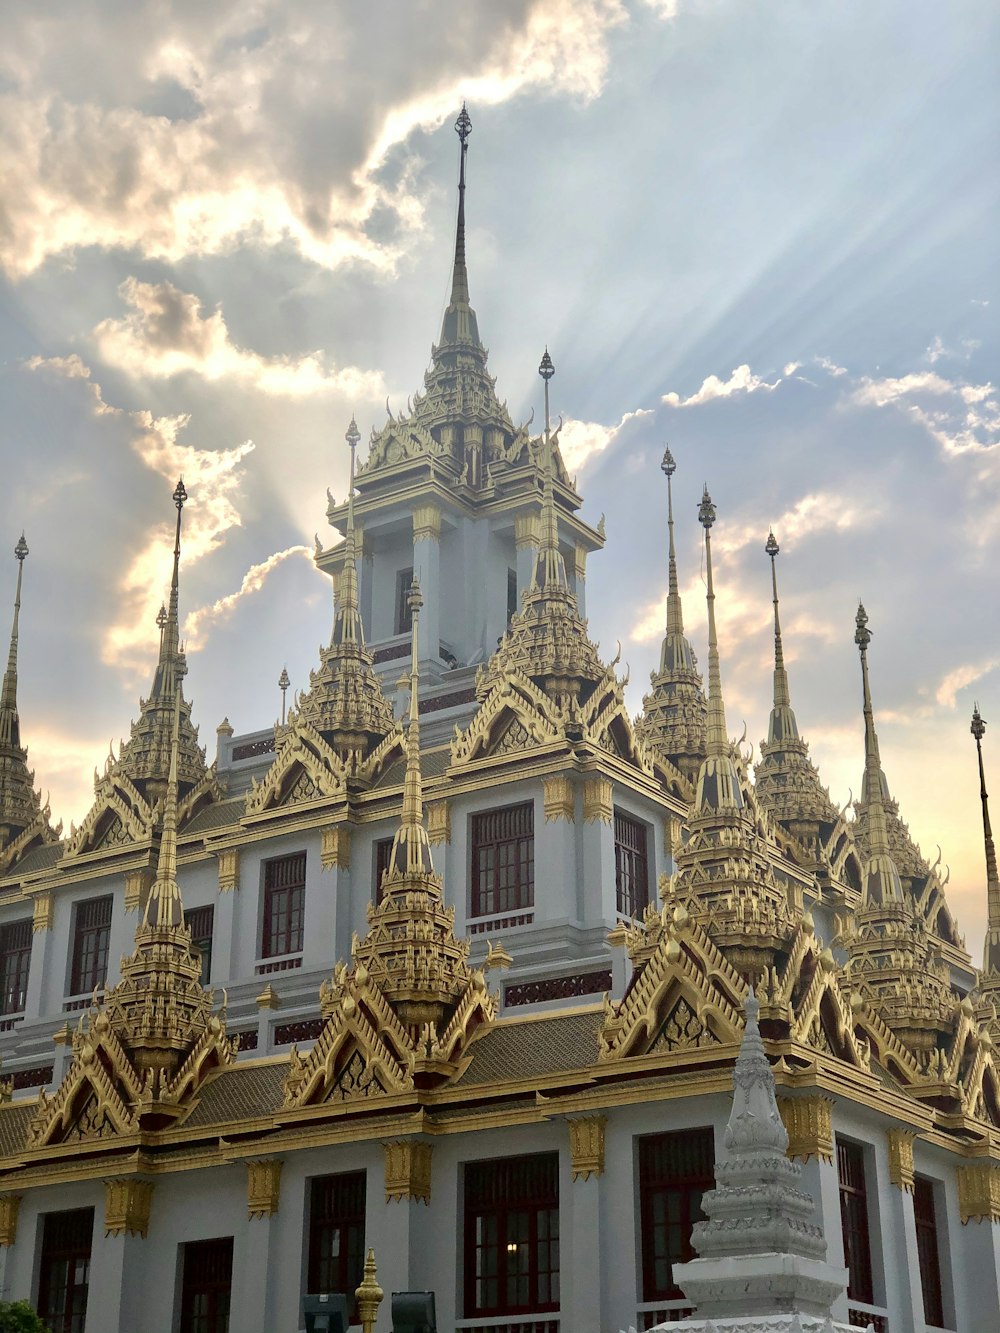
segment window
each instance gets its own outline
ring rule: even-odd
[[[310,1193],[309,1228],[308,1292],[312,1294],[344,1293],[348,1296],[351,1323],[358,1322],[354,1293],[363,1278],[365,1225],[366,1172],[360,1171],[312,1179]]]
[[[71,994],[78,995],[89,993],[104,983],[107,973],[112,905],[112,896],[77,903],[76,908],[71,977]]]
[[[559,1306],[559,1252],[558,1153],[469,1163],[465,1168],[465,1315],[469,1317],[557,1310]]]
[[[382,901],[382,879],[390,864],[392,848],[394,841],[393,837],[376,841],[374,845],[374,892],[373,896],[376,906]]]
[[[185,911],[184,922],[191,932],[193,946],[198,949],[201,955],[201,984],[207,986],[210,981],[214,918],[214,906],[210,905]]]
[[[649,902],[649,887],[646,825],[615,808],[614,821],[616,883],[616,900],[618,912],[631,917],[640,914]]]
[[[38,1306],[39,1315],[51,1333],[83,1333],[86,1316],[94,1209],[86,1209],[48,1213],[43,1216]]]
[[[507,621],[508,625],[518,610],[519,601],[518,596],[517,573],[515,568],[508,568],[507,575]]]
[[[873,1304],[873,1282],[863,1150],[862,1146],[837,1138],[837,1157],[844,1255],[849,1275],[847,1297],[868,1304]]]
[[[25,1009],[33,933],[31,917],[0,926],[0,1015],[19,1014]]]
[[[944,1319],[940,1262],[935,1205],[934,1184],[930,1179],[917,1175],[914,1179],[913,1198],[919,1266],[925,1319],[928,1325],[943,1327]]]
[[[413,579],[413,568],[406,568],[398,571],[396,577],[396,593],[394,631],[397,634],[409,633],[412,628],[412,613],[409,603],[409,594]]]
[[[180,1333],[228,1333],[231,1295],[233,1256],[233,1237],[185,1243],[183,1257]]]
[[[306,853],[302,852],[266,862],[264,866],[264,913],[261,957],[272,957],[301,952],[303,944]]]
[[[533,803],[527,803],[473,815],[471,823],[472,862],[472,916],[486,916],[533,906],[534,874],[533,822]]]
[[[645,1137],[639,1140],[639,1182],[642,1255],[643,1300],[682,1299],[684,1294],[673,1279],[673,1264],[686,1262],[696,1257],[691,1244],[693,1224],[704,1217],[701,1207],[703,1194],[714,1188],[714,1136],[711,1127]]]

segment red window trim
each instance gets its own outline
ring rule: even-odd
[[[261,958],[284,956],[300,952],[303,947],[306,868],[306,853],[302,851],[264,862],[264,893]]]
[[[559,1310],[559,1156],[554,1152],[466,1163],[464,1170],[464,1303],[466,1318],[514,1315]],[[490,1301],[479,1283],[494,1284],[495,1299]],[[485,1223],[487,1243],[481,1243]],[[524,1294],[524,1300],[517,1300],[518,1290]],[[489,1255],[484,1269],[483,1251]]]
[[[849,1272],[848,1298],[869,1305],[874,1304],[874,1293],[864,1149],[861,1145],[837,1136],[836,1144],[844,1260]]]
[[[233,1236],[185,1243],[183,1259],[180,1333],[227,1333],[231,1303],[233,1260]],[[205,1298],[201,1303],[198,1298]]]
[[[913,1200],[919,1268],[925,1321],[937,1328],[944,1327],[944,1316],[940,1250],[934,1182],[926,1177],[915,1175],[914,1180]]]
[[[39,1278],[38,1313],[52,1333],[83,1333],[89,1292],[89,1277],[94,1221],[94,1208],[47,1212],[42,1219],[42,1240]],[[55,1280],[62,1264],[64,1283],[55,1291]]]
[[[83,900],[75,904],[75,912],[70,994],[78,995],[92,992],[98,986],[103,985],[107,977],[113,898],[109,896]]]
[[[614,813],[615,864],[616,876],[616,905],[618,912],[631,917],[639,915],[650,902],[649,888],[648,829],[646,824],[616,806]]]
[[[639,1181],[643,1300],[682,1299],[684,1294],[673,1280],[673,1262],[685,1262],[696,1257],[690,1240],[694,1222],[702,1219],[701,1198],[706,1191],[714,1188],[714,1131],[710,1126],[646,1136],[639,1139]],[[668,1282],[658,1281],[657,1269],[664,1263],[670,1265]],[[666,1203],[666,1221],[660,1221],[660,1200]]]
[[[471,890],[470,917],[485,917],[520,911],[534,905],[534,804],[529,801],[472,814],[470,829],[471,857]]]
[[[0,925],[0,1014],[5,1015],[22,1013],[25,1007],[29,977],[33,931],[32,917],[27,917]]]
[[[340,1292],[348,1294],[350,1322],[357,1322],[357,1311],[354,1293],[362,1279],[365,1253],[366,1193],[366,1171],[360,1171],[312,1178],[310,1183],[309,1200],[308,1271],[308,1290],[310,1294]],[[327,1231],[338,1228],[343,1235],[338,1239],[339,1255],[323,1254]]]

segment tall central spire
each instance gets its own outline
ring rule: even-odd
[[[903,892],[898,870],[891,856],[882,790],[882,777],[877,735],[875,730],[868,672],[867,652],[872,632],[867,628],[868,617],[863,604],[859,603],[856,619],[855,641],[860,651],[863,685],[863,707],[865,731],[864,799],[867,807],[869,857],[863,890],[863,905],[903,901]]]
[[[18,563],[18,569],[12,626],[7,667],[3,678],[2,691],[0,695],[0,746],[20,747],[19,718],[17,708],[17,666],[19,623],[23,567],[23,563],[29,552],[23,532],[15,547],[14,553]]]
[[[406,739],[406,768],[404,781],[401,823],[396,833],[390,858],[390,869],[407,876],[424,876],[434,874],[429,840],[424,823],[420,758],[419,697],[419,615],[423,602],[418,581],[414,577],[408,596],[408,604],[412,619],[409,715]]]
[[[549,593],[554,591],[569,592],[569,585],[565,562],[559,546],[554,490],[555,463],[550,430],[549,383],[556,370],[546,346],[538,372],[544,383],[544,483],[540,548],[533,572],[531,587]]]
[[[709,688],[706,737],[706,758],[701,767],[696,798],[696,809],[700,811],[743,808],[742,795],[728,740],[721,682],[720,656],[717,636],[710,532],[717,516],[706,483],[698,513],[699,519],[705,531],[706,587],[709,657]]]
[[[353,415],[345,437],[350,450],[350,477],[348,497],[348,513],[343,562],[331,647],[350,644],[364,648],[364,635],[359,609],[359,600],[356,561],[357,557],[354,500],[356,463],[356,450],[361,437]]]
[[[983,975],[1000,974],[1000,877],[990,819],[981,742],[987,726],[975,704],[970,730],[976,742],[980,783],[980,793],[982,808],[987,879],[988,915],[984,950]]]
[[[440,341],[441,350],[452,344],[473,345],[481,349],[476,315],[471,306],[466,258],[466,221],[465,214],[466,162],[471,123],[464,103],[454,127],[460,139],[460,166],[458,192],[458,209],[451,295],[443,320]]]
[[[776,558],[781,548],[771,530],[764,548],[771,562],[773,608],[774,612],[774,659],[773,704],[769,728],[769,742],[798,738],[798,729],[791,705],[788,678],[784,663],[779,612],[779,602],[776,575]]]
[[[166,617],[162,625],[158,663],[154,677],[152,698],[168,697],[172,699],[175,691],[175,683],[184,673],[180,668],[179,611],[179,574],[182,509],[188,497],[182,477],[178,482],[172,497],[177,511],[171,582]]]

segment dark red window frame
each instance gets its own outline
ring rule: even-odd
[[[184,923],[191,930],[192,944],[201,953],[201,983],[207,987],[210,981],[214,925],[214,905],[203,906],[184,911]]]
[[[412,630],[412,611],[409,601],[410,590],[412,585],[414,572],[413,568],[407,568],[397,571],[396,580],[396,598],[394,622],[394,631],[396,635],[408,633]]]
[[[508,626],[519,608],[517,573],[516,568],[508,568],[507,581],[507,620]]]
[[[715,1187],[714,1166],[715,1148],[713,1128],[705,1127],[644,1137],[639,1140],[639,1180],[643,1300],[682,1299],[684,1294],[673,1279],[673,1264],[686,1262],[696,1257],[691,1244],[693,1224],[704,1217],[701,1207],[702,1195]]]
[[[231,1301],[233,1258],[233,1236],[185,1243],[183,1258],[180,1333],[228,1333]]]
[[[280,956],[301,952],[303,947],[306,865],[305,851],[264,862],[264,902],[261,956],[265,958]]]
[[[631,917],[640,914],[649,903],[649,871],[647,841],[648,835],[647,826],[627,813],[616,808],[614,812],[615,863],[616,879],[616,904],[618,912]]]
[[[0,1014],[6,1015],[22,1013],[25,1007],[29,977],[33,930],[32,918],[28,917],[16,921],[4,923],[0,928]]]
[[[71,994],[76,995],[91,993],[96,987],[104,984],[107,974],[113,901],[111,896],[77,902],[75,910],[74,936],[71,975]]]
[[[847,1294],[849,1298],[870,1305],[874,1303],[874,1295],[864,1151],[861,1145],[837,1137],[836,1143],[844,1259],[849,1275]]]
[[[351,1322],[357,1322],[355,1292],[363,1277],[365,1250],[366,1172],[362,1171],[313,1178],[310,1185],[308,1275],[308,1290],[310,1294],[342,1293],[347,1295]]]
[[[467,1163],[464,1170],[464,1300],[466,1317],[511,1315],[559,1310],[559,1154],[545,1153]]]
[[[86,1315],[94,1218],[94,1208],[45,1213],[42,1219],[42,1238],[39,1281],[38,1314],[51,1333],[84,1333]]]
[[[531,801],[475,814],[471,818],[471,846],[472,862],[470,915],[474,918],[521,910],[534,905],[534,805]]]
[[[383,900],[382,880],[391,863],[391,855],[394,839],[391,837],[378,840],[374,843],[374,891],[373,898],[376,906]]]
[[[913,1200],[919,1268],[925,1320],[928,1324],[939,1328],[944,1326],[944,1318],[940,1258],[934,1188],[934,1181],[917,1174],[914,1178]]]

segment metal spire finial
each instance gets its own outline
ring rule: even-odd
[[[782,641],[779,614],[779,602],[776,578],[776,558],[779,553],[780,548],[772,529],[765,544],[765,550],[771,560],[772,586],[772,595],[774,614],[775,657],[774,678],[773,707],[777,709],[790,706],[790,695],[786,670],[784,666]]]
[[[172,498],[177,511],[171,580],[165,620],[161,629],[159,659],[154,680],[153,695],[172,697],[176,681],[183,673],[178,670],[182,657],[179,638],[179,564],[180,560],[182,511],[188,496],[182,477],[173,491]]]
[[[17,709],[17,664],[23,565],[29,551],[23,531],[13,550],[18,566],[12,625],[7,666],[0,692],[0,745],[20,747],[19,719]]]
[[[672,501],[672,477],[676,469],[676,464],[668,445],[664,451],[660,466],[667,479],[668,493],[668,587],[666,635],[683,635],[683,619],[678,584],[674,532],[674,521]]]
[[[549,382],[554,375],[555,369],[546,345],[543,356],[539,365],[538,372],[544,383],[544,426],[546,443],[549,439],[550,431]]]
[[[345,436],[350,452],[349,487],[347,501],[347,528],[344,545],[343,564],[340,579],[340,594],[336,601],[333,632],[330,645],[355,644],[359,647],[364,647],[364,634],[359,609],[359,596],[356,565],[357,553],[354,501],[356,466],[356,452],[361,436],[353,414]]]
[[[988,975],[992,972],[1000,972],[1000,876],[990,819],[981,742],[987,725],[975,703],[970,730],[976,742],[979,772],[987,875],[987,891],[988,905],[987,930],[984,946],[983,972]]]
[[[179,737],[181,710],[181,683],[185,670],[183,660],[177,664],[174,684],[173,715],[170,756],[160,844],[158,855],[156,877],[145,906],[143,921],[146,928],[183,928],[183,906],[177,879],[178,766]]]
[[[859,602],[855,620],[855,642],[860,651],[863,686],[863,708],[865,728],[865,763],[863,795],[866,809],[869,858],[862,895],[862,905],[892,901],[903,902],[903,892],[898,870],[891,856],[882,791],[881,765],[875,728],[868,670],[867,652],[872,636],[864,606]]]
[[[466,225],[465,216],[466,160],[468,148],[468,139],[471,132],[471,120],[463,101],[462,109],[455,123],[455,129],[460,139],[460,158],[459,197],[453,279],[450,306],[469,306],[470,298],[466,260]]]
[[[286,721],[286,699],[287,691],[290,685],[290,679],[287,671],[287,667],[283,666],[277,683],[282,695],[281,716],[281,725],[284,726]]]
[[[706,748],[708,757],[721,758],[728,755],[729,749],[721,682],[720,656],[717,636],[710,531],[716,519],[716,509],[705,483],[698,511],[699,520],[705,529],[706,593],[708,619],[709,669],[709,687]]]

